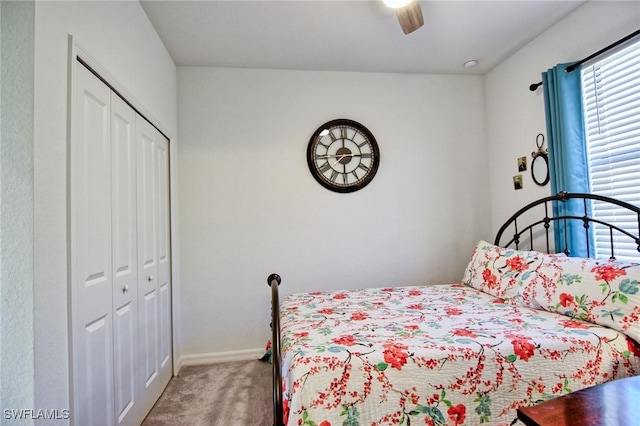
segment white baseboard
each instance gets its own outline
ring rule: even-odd
[[[234,351],[199,354],[185,355],[181,356],[178,362],[179,368],[186,366],[210,364],[233,361],[250,360],[258,360],[265,352],[264,348],[256,348],[254,349],[250,349]]]

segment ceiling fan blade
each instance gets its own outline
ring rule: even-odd
[[[414,31],[423,26],[424,22],[421,8],[420,4],[418,0],[414,0],[408,5],[404,7],[396,9],[396,13],[404,34],[408,34]]]

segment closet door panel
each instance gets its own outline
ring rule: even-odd
[[[84,325],[84,332],[81,336],[83,349],[81,356],[77,358],[81,364],[79,380],[75,384],[79,386],[78,415],[80,421],[76,424],[91,425],[113,424],[114,417],[112,408],[113,404],[112,323],[111,315],[103,315]]]
[[[118,425],[135,425],[142,419],[137,408],[136,381],[136,366],[138,358],[138,345],[137,268],[136,165],[135,128],[136,112],[112,91],[111,100],[112,112],[111,125],[112,163],[112,216],[113,268],[114,284],[113,289],[114,319],[115,414]]]
[[[157,238],[157,227],[156,196],[156,155],[157,149],[156,130],[145,120],[137,115],[136,124],[138,158],[137,162],[138,215],[138,261],[140,268],[140,277],[146,279],[147,283],[140,285],[152,289],[158,288],[156,284],[158,261]]]
[[[71,275],[73,341],[74,400],[77,424],[87,425],[100,424],[113,424],[113,345],[111,233],[111,160],[110,127],[110,90],[96,77],[84,67],[78,67],[76,75],[74,142],[71,148],[70,189]]]
[[[171,318],[171,265],[170,236],[169,161],[169,141],[161,134],[157,133],[158,146],[156,154],[158,217],[158,277],[160,328],[160,356],[161,382],[166,384],[172,375]]]
[[[137,213],[138,221],[137,225],[138,239],[138,303],[140,311],[139,320],[140,346],[140,365],[144,390],[144,406],[150,408],[162,391],[159,381],[160,359],[160,334],[159,311],[157,226],[158,228],[157,203],[156,160],[157,150],[156,129],[138,115],[136,121],[137,173]]]
[[[159,345],[158,302],[158,292],[154,290],[143,295],[141,306],[141,315],[140,320],[145,329],[140,330],[142,338],[141,342],[141,353],[142,359],[141,365],[144,374],[143,381],[146,391],[154,387],[158,377],[159,371],[159,352],[157,349]]]
[[[137,347],[137,342],[130,337],[137,336],[136,324],[137,326],[136,306],[136,302],[130,302],[118,307],[114,313],[114,358],[115,380],[115,414],[118,425],[131,424],[136,424],[137,420],[137,412],[136,408],[138,397],[136,394],[136,388],[135,375]]]

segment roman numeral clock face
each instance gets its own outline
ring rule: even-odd
[[[373,134],[365,127],[356,121],[345,119],[337,119],[328,122],[319,127],[311,137],[307,151],[307,161],[312,175],[321,185],[330,190],[344,193],[356,191],[370,183],[377,171],[380,159],[379,149]]]

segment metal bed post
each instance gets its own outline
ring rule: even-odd
[[[545,231],[546,248],[546,252],[549,253],[550,251],[549,230],[551,221],[549,217],[549,206],[547,202],[544,202],[544,205],[545,215],[543,219]],[[533,249],[533,237],[531,243],[532,251]]]
[[[274,273],[268,276],[267,283],[271,287],[272,305],[272,319],[271,323],[272,333],[272,360],[273,382],[273,406],[274,426],[283,426],[283,421],[282,388],[280,342],[280,326],[279,297],[278,288],[281,282],[281,277]]]

